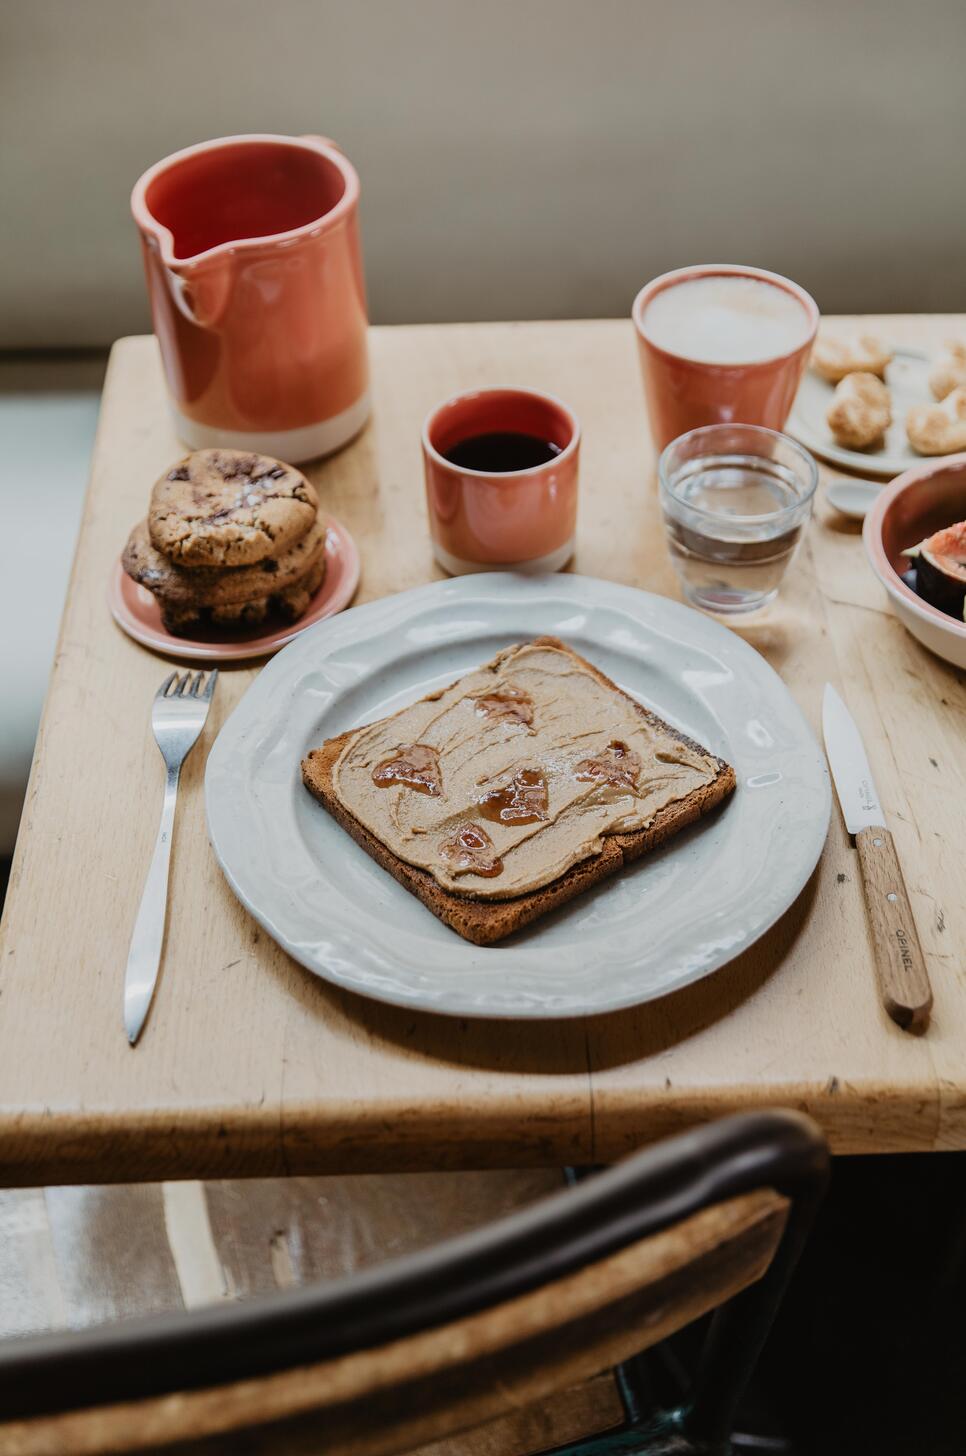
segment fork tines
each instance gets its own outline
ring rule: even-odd
[[[158,689],[157,696],[162,697],[188,696],[210,700],[218,677],[218,670],[214,668],[209,674],[205,684],[205,673],[200,671],[193,675],[187,671],[183,675],[173,671]]]

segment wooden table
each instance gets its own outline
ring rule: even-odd
[[[444,1020],[378,1005],[324,984],[282,954],[233,899],[206,843],[201,749],[186,764],[176,833],[168,937],[157,1001],[142,1042],[132,1051],[121,1029],[121,991],[127,944],[157,826],[163,770],[149,727],[149,700],[169,665],[129,640],[108,617],[106,578],[155,478],[181,451],[168,423],[155,341],[134,337],[116,345],[109,370],[89,494],[10,887],[0,949],[0,1182],[16,1184],[575,1162],[614,1159],[647,1140],[731,1110],[777,1105],[808,1109],[842,1152],[966,1147],[966,883],[961,856],[966,799],[966,680],[905,634],[864,562],[858,530],[819,502],[807,542],[768,621],[743,633],[779,671],[817,731],[825,679],[841,688],[864,733],[901,857],[935,988],[934,1023],[920,1039],[900,1032],[878,1007],[858,871],[836,806],[822,864],[796,904],[754,948],[706,981],[643,1008],[583,1021],[515,1024]],[[373,329],[374,422],[354,446],[311,471],[324,504],[356,534],[364,560],[360,602],[434,578],[423,505],[418,425],[432,402],[463,387],[508,382],[547,388],[573,404],[585,426],[576,570],[677,595],[661,532],[631,324],[609,321]],[[933,343],[966,324],[941,317],[869,321],[898,341]],[[224,672],[208,733],[209,741],[259,669],[245,666]]]

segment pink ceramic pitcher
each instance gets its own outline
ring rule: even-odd
[[[220,445],[253,450],[296,463],[338,449],[359,431],[369,415],[365,295],[358,227],[358,174],[335,144],[323,138],[247,135],[214,140],[185,149],[157,163],[140,178],[132,193],[132,210],[140,232],[155,331],[159,340],[177,433],[192,448]]]

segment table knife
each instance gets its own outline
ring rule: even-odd
[[[826,684],[823,705],[823,730],[826,752],[846,826],[855,839],[872,936],[875,967],[882,1001],[890,1017],[905,1030],[920,1031],[927,1027],[933,998],[927,970],[893,840],[889,832],[860,733],[843,700],[831,684]]]

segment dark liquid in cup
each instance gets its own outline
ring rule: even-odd
[[[561,453],[561,447],[541,437],[519,432],[492,432],[471,437],[459,442],[442,453],[449,462],[461,468],[490,473],[503,473],[530,469],[546,464]]]

